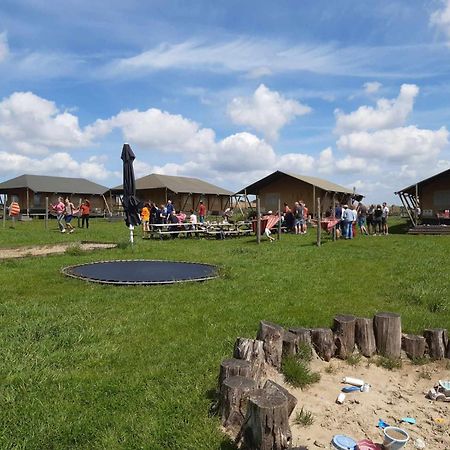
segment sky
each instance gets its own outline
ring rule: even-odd
[[[135,170],[137,177],[153,173],[197,177],[235,191],[277,170],[327,179],[362,193],[369,202],[399,203],[394,192],[450,167],[450,0],[290,0],[270,1],[200,0],[196,1],[140,0],[1,0],[0,13],[0,182],[25,173],[70,177],[84,177],[110,187],[121,184],[121,148],[128,141],[136,155]]]

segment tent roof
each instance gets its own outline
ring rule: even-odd
[[[430,177],[416,183],[403,189],[400,190],[395,194],[404,192],[410,194],[415,195],[416,189],[416,185],[421,186],[425,185],[433,181],[438,178],[447,176],[450,177],[450,168],[448,169],[443,171]]]
[[[136,190],[142,190],[162,188],[166,188],[175,193],[186,193],[207,194],[224,195],[229,196],[233,194],[232,192],[217,186],[195,178],[157,174],[151,174],[136,180]],[[113,188],[112,191],[122,191],[124,185],[120,185]]]
[[[257,195],[260,189],[284,176],[287,176],[299,180],[317,187],[325,191],[348,194],[353,194],[353,190],[347,188],[320,178],[289,173],[288,172],[276,171],[269,175],[240,190],[237,194],[241,194],[245,193],[253,195]]]
[[[30,175],[25,174],[6,181],[0,184],[0,192],[5,193],[12,189],[27,188],[35,192],[47,192],[73,194],[94,194],[101,195],[110,190],[106,187],[82,178],[71,178],[50,176]]]

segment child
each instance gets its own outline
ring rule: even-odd
[[[143,239],[147,238],[150,231],[149,225],[150,217],[150,206],[148,202],[147,202],[143,204],[145,205],[144,206],[141,211],[141,216],[143,231]]]

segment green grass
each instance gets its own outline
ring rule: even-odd
[[[404,332],[420,334],[425,327],[447,327],[450,322],[449,294],[450,272],[448,261],[450,238],[435,236],[408,236],[401,234],[334,242],[325,239],[320,249],[314,246],[314,232],[307,236],[283,236],[280,242],[256,244],[253,237],[219,241],[196,240],[142,241],[138,232],[133,248],[126,244],[128,233],[123,223],[108,223],[100,219],[91,221],[91,228],[66,235],[56,232],[56,221],[51,221],[49,230],[45,232],[43,222],[16,223],[16,229],[0,228],[0,247],[89,240],[122,243],[120,248],[84,253],[77,250],[51,256],[0,261],[0,422],[0,449],[206,449],[232,449],[230,442],[219,430],[219,419],[208,415],[211,390],[215,388],[221,360],[232,355],[233,343],[238,336],[255,338],[260,320],[268,320],[289,327],[329,327],[335,314],[349,313],[369,317],[378,311],[401,312]],[[106,259],[130,259],[134,258],[169,259],[212,263],[220,266],[221,278],[204,283],[146,287],[119,287],[91,284],[62,276],[60,271],[63,266]]]
[[[303,406],[299,412],[298,411],[294,419],[294,423],[300,426],[304,427],[311,426],[314,422],[314,417],[311,411],[305,410]]]
[[[301,359],[295,356],[287,356],[283,361],[282,365],[281,370],[287,383],[294,387],[298,387],[303,389],[314,383],[318,382],[320,379],[320,374],[313,372],[310,370],[308,362]]]

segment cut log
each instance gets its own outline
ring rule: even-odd
[[[252,378],[252,368],[251,363],[247,361],[233,358],[223,360],[220,366],[219,381],[219,390],[221,387],[223,382],[226,378],[239,375],[248,378]]]
[[[312,344],[318,355],[318,356],[328,362],[335,353],[335,346],[333,333],[331,329],[327,328],[315,328],[311,330]]]
[[[265,363],[264,342],[259,340],[249,339],[240,337],[235,341],[233,356],[237,359],[242,359],[250,362],[252,366],[252,375],[255,380],[260,380],[264,376],[265,370]]]
[[[336,349],[336,356],[342,359],[345,359],[353,353],[355,345],[355,328],[356,320],[355,316],[351,315],[337,315],[334,319],[334,324],[333,328],[334,332]]]
[[[299,339],[297,335],[291,332],[287,331],[284,332],[283,341],[282,357],[291,356],[297,354],[298,349],[298,345]]]
[[[257,385],[255,381],[241,376],[232,376],[224,380],[221,387],[220,398],[220,413],[222,421],[222,425],[227,428],[231,429],[235,432],[238,432],[243,424],[247,408],[247,399],[250,392],[257,389]]]
[[[272,393],[275,392],[279,392],[283,394],[286,398],[288,402],[288,416],[290,416],[295,408],[297,404],[297,398],[293,395],[286,389],[280,385],[271,380],[267,380],[265,384],[264,385],[264,389],[268,392]]]
[[[311,330],[307,328],[290,328],[289,331],[297,335],[299,339],[299,345],[303,343],[312,346],[311,335]]]
[[[422,358],[425,353],[426,339],[422,336],[416,335],[404,334],[402,337],[402,348],[410,359]]]
[[[376,344],[378,353],[386,357],[398,359],[401,355],[401,338],[402,334],[401,329],[401,316],[397,314],[388,312],[382,312],[376,314],[374,318],[374,328]]]
[[[269,392],[265,390],[258,390],[253,392],[249,395],[246,419],[242,429],[243,447],[248,450],[284,450],[292,447],[292,436],[289,424],[287,400],[285,396],[279,392]]]
[[[448,343],[448,331],[445,329],[438,328],[436,329],[424,329],[424,336],[427,343],[429,356],[433,359],[443,359],[446,355],[446,351]]]
[[[371,357],[376,351],[376,344],[373,326],[373,319],[369,318],[356,318],[355,341],[360,352],[366,357]]]
[[[257,339],[264,341],[264,347],[265,359],[268,364],[280,370],[281,365],[283,344],[284,329],[279,325],[264,321],[261,321],[259,327]]]

